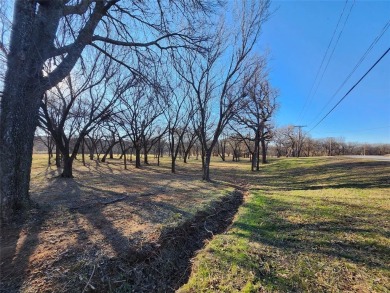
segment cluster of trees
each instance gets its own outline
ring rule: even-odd
[[[0,41],[1,67],[8,69],[0,76],[2,85],[0,113],[0,173],[1,219],[7,221],[19,209],[29,204],[28,194],[34,135],[37,127],[45,134],[47,144],[61,154],[63,167],[62,177],[72,177],[72,163],[79,152],[83,157],[86,149],[92,154],[104,149],[103,160],[114,146],[119,146],[123,154],[134,152],[137,167],[141,167],[141,152],[146,165],[151,149],[159,150],[164,142],[168,143],[172,164],[172,172],[175,172],[175,161],[180,151],[189,152],[196,143],[203,163],[203,180],[210,180],[210,159],[216,147],[223,147],[220,138],[228,126],[251,146],[252,168],[258,166],[260,147],[269,137],[269,121],[276,106],[275,101],[276,93],[267,81],[264,57],[256,55],[253,50],[259,38],[262,25],[268,16],[269,1],[236,1],[234,8],[231,2],[191,0],[148,1],[90,0],[15,1],[11,22],[9,2],[3,0],[0,6],[1,30]],[[244,138],[241,133],[249,133]]]
[[[273,133],[273,142],[269,149],[270,153],[278,157],[283,156],[299,157],[322,156],[353,155],[383,155],[390,154],[390,144],[365,144],[353,142],[346,142],[344,138],[331,137],[319,139],[313,139],[306,133],[302,132],[300,127],[290,125],[290,126],[283,127],[276,129]]]

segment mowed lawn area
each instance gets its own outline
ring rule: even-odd
[[[230,230],[213,238],[195,258],[192,272],[188,282],[178,292],[390,292],[390,163],[358,160],[334,157],[326,158],[274,159],[255,176],[246,171],[246,164],[237,164],[234,172],[248,181],[248,195],[245,203],[240,209]]]

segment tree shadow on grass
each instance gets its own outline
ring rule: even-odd
[[[354,214],[350,216],[337,216],[335,219],[323,221],[315,221],[311,223],[293,223],[284,218],[278,213],[281,207],[287,209],[292,213],[299,215],[308,215],[312,217],[318,212],[314,209],[310,210],[297,208],[275,199],[263,198],[261,206],[256,204],[247,204],[250,213],[261,215],[254,223],[237,222],[233,225],[245,232],[240,236],[246,237],[250,234],[250,240],[280,249],[291,254],[301,252],[314,253],[320,255],[346,259],[356,264],[375,268],[390,269],[390,248],[375,241],[376,237],[389,237],[385,227],[379,227],[378,224],[366,219],[362,219],[354,215],[357,215],[370,213],[370,211],[362,207],[354,206]],[[356,239],[347,240],[340,237],[340,233],[347,234],[353,237],[357,235]],[[384,219],[389,218],[390,215],[388,211],[383,210],[380,215]],[[368,237],[367,241],[363,241],[365,236]],[[378,218],[377,222],[382,222]]]
[[[390,180],[388,175],[390,171],[390,162],[362,162],[346,161],[331,161],[325,165],[310,167],[300,167],[289,169],[278,169],[276,175],[264,178],[264,184],[278,184],[286,189],[293,190],[313,190],[325,188],[330,188],[334,189],[341,188],[359,188],[363,189],[370,188],[385,188],[390,186]]]
[[[246,239],[261,246],[256,246],[255,256],[251,256],[252,250],[245,250],[248,254],[244,259],[228,245],[223,250],[219,249],[211,252],[218,255],[217,259],[243,268],[248,272],[253,272],[258,280],[264,287],[283,292],[300,292],[313,291],[306,286],[317,286],[316,274],[320,268],[315,268],[317,263],[325,263],[331,269],[341,266],[343,262],[355,264],[358,268],[366,268],[370,270],[390,271],[390,248],[377,239],[389,237],[385,227],[377,224],[390,217],[389,212],[384,210],[380,212],[380,218],[375,222],[357,217],[362,213],[366,214],[371,212],[363,207],[355,207],[354,215],[338,216],[333,219],[320,219],[309,222],[294,223],[285,218],[281,212],[287,210],[293,214],[313,217],[317,211],[293,206],[285,202],[275,199],[258,195],[261,199],[261,203],[245,203],[245,213],[234,223],[230,232],[236,239]],[[295,266],[302,259],[302,267]],[[306,278],[315,278],[308,283]],[[286,270],[292,273],[290,275],[286,274]],[[342,287],[346,284],[335,284]],[[318,287],[318,292],[322,292],[323,290]],[[309,258],[312,264],[307,264]],[[302,274],[301,270],[307,272]]]

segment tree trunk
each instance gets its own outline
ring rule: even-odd
[[[64,157],[64,164],[63,171],[61,175],[61,177],[68,178],[73,178],[73,159],[74,161],[73,157],[70,157],[66,155]]]
[[[209,182],[211,181],[210,178],[210,166],[211,156],[211,152],[207,151],[206,153],[205,151],[205,156],[203,166],[203,175],[202,179]]]
[[[118,143],[116,142],[115,142],[111,144],[105,153],[101,160],[101,162],[105,162],[108,155],[110,155],[110,157],[108,158],[113,159],[113,153],[112,151],[113,147]]]
[[[261,140],[262,156],[262,164],[266,164],[267,162],[267,153],[265,141],[264,139]]]
[[[175,163],[176,159],[172,154],[171,168],[171,172],[174,173],[176,172],[175,165],[176,167]]]
[[[144,164],[147,165],[149,164],[148,159],[148,152],[145,146],[144,151]]]
[[[255,171],[256,161],[256,157],[255,152],[256,154],[256,147],[253,152],[250,153],[251,167],[251,171]]]
[[[83,137],[81,149],[82,155],[82,160],[83,166],[87,165],[85,163],[85,140]]]
[[[189,158],[189,151],[184,151],[184,163],[189,163],[187,161]]]
[[[139,148],[135,148],[136,162],[136,166],[134,167],[138,168],[141,168],[141,149]]]
[[[51,159],[53,155],[52,154],[52,148],[50,147],[48,147],[48,166],[51,166]]]
[[[89,149],[89,156],[90,160],[94,160],[94,149],[92,145]]]
[[[7,58],[7,71],[4,80],[4,88],[1,99],[0,118],[0,193],[1,213],[0,218],[5,221],[11,220],[11,216],[19,209],[29,205],[29,187],[34,135],[38,120],[39,107],[43,93],[40,84],[42,76],[42,62],[34,44],[34,17],[31,13],[33,5],[20,0],[15,9],[10,48],[10,52]]]
[[[127,170],[127,160],[126,155],[126,151],[124,148],[122,155],[123,155],[124,165],[125,170]]]
[[[161,145],[160,141],[160,137],[158,141],[157,154],[157,166],[160,166],[160,152],[161,154],[160,147],[160,143]]]
[[[175,147],[174,149],[175,144],[174,133],[174,129],[172,128],[171,127],[169,131],[170,135],[170,146],[169,150],[171,157],[171,172],[174,173],[175,173],[175,164],[176,156],[177,152],[175,152]]]
[[[59,168],[61,167],[61,153],[58,146],[56,145],[55,161],[56,167]]]

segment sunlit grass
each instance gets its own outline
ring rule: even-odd
[[[184,292],[384,292],[390,291],[390,200],[389,163],[381,162],[366,162],[332,158],[310,158],[308,159],[288,159],[274,160],[255,177],[249,172],[242,175],[250,181],[250,195],[241,209],[231,229],[225,234],[216,236],[196,258],[190,281],[179,291]]]

